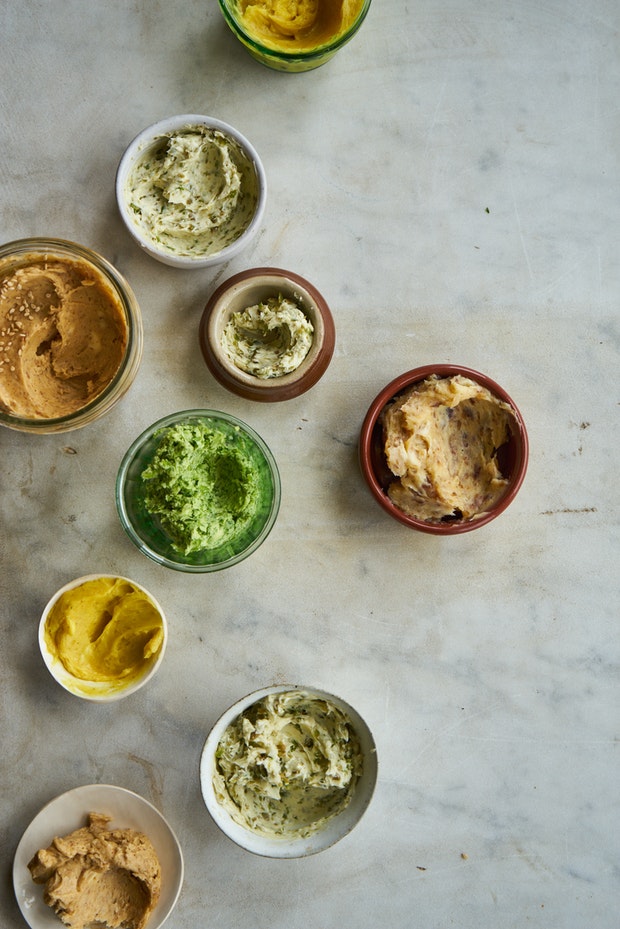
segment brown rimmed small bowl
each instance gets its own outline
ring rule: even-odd
[[[521,413],[512,399],[503,388],[488,376],[467,367],[451,364],[428,364],[403,373],[386,385],[373,401],[366,414],[361,428],[358,451],[361,471],[371,493],[380,506],[393,518],[409,528],[436,535],[453,535],[465,533],[486,525],[506,510],[515,498],[524,480],[528,464],[529,446],[527,432]],[[388,488],[394,477],[388,468],[383,449],[382,412],[391,401],[414,385],[433,375],[444,378],[460,375],[468,378],[486,388],[494,395],[509,405],[514,413],[515,427],[508,442],[498,450],[498,460],[502,473],[509,481],[503,494],[493,507],[480,516],[469,519],[456,519],[451,517],[441,521],[427,521],[407,515],[394,504],[388,494]]]
[[[329,366],[335,346],[335,324],[327,302],[312,284],[296,273],[273,267],[259,267],[240,272],[222,283],[209,298],[202,316],[199,328],[199,340],[204,359],[211,373],[219,383],[233,393],[243,398],[261,402],[272,402],[288,400],[303,394],[317,383]],[[307,356],[293,372],[276,377],[262,378],[247,373],[236,367],[222,348],[222,334],[232,314],[280,294],[296,303],[312,323],[314,330],[313,343]]]

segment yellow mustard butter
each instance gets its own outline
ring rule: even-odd
[[[428,521],[447,519],[471,520],[482,516],[502,497],[508,482],[501,471],[497,453],[507,442],[516,423],[513,409],[481,385],[462,375],[447,378],[429,377],[396,398],[382,414],[385,459],[395,479],[388,487],[388,495],[397,507],[412,517]]]
[[[158,609],[145,592],[122,578],[105,577],[90,580],[62,594],[51,609],[45,622],[44,639],[50,654],[61,663],[68,672],[80,681],[109,683],[111,688],[127,685],[140,677],[162,648],[164,636],[163,619]]]
[[[335,41],[350,29],[362,10],[364,0],[239,0],[238,5],[240,22],[251,37],[266,47],[283,51],[310,51]]]

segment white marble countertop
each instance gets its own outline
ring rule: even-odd
[[[375,0],[360,34],[328,65],[304,76],[274,73],[253,62],[227,30],[215,2],[21,1],[2,10],[1,239],[40,235],[70,238],[101,252],[126,275],[142,305],[146,347],[138,378],[125,398],[101,422],[62,436],[33,437],[1,429],[0,556],[2,747],[0,925],[21,925],[9,878],[15,847],[32,817],[54,796],[83,783],[110,783],[133,789],[160,808],[179,836],[186,860],[185,885],[169,929],[340,929],[616,927],[619,882],[618,773],[617,397],[620,210],[620,7],[616,0],[415,0]],[[204,738],[217,716],[239,696],[270,683],[287,681],[318,686],[342,696],[367,718],[378,744],[380,776],[373,802],[356,831],[330,850],[306,860],[277,862],[254,857],[220,835],[201,802],[197,768]],[[357,469],[356,442],[365,411],[382,386],[407,369],[435,360],[464,364],[489,374],[512,394],[528,425],[532,453],[526,482],[510,510],[484,529],[446,540],[409,531],[388,518],[371,497]],[[137,434],[158,417],[191,406],[226,410],[251,424],[271,446],[280,467],[284,495],[279,518],[266,544],[236,568],[210,575],[184,576],[148,562],[125,537],[114,508],[114,480],[121,456]],[[263,228],[249,251],[215,270],[178,272],[149,259],[132,243],[115,209],[114,172],[124,147],[140,128],[181,111],[215,115],[246,133],[263,158],[270,188]],[[336,320],[337,346],[329,371],[311,392],[284,404],[263,405],[237,399],[215,383],[201,359],[196,327],[209,293],[231,273],[263,263],[288,268],[310,279],[326,297]],[[138,695],[110,706],[93,706],[62,692],[42,665],[36,638],[40,612],[52,593],[69,579],[93,572],[120,572],[147,586],[167,610],[171,641],[159,676]]]

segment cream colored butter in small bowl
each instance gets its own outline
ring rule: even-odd
[[[523,482],[527,469],[529,450],[527,431],[519,409],[505,390],[487,375],[460,365],[438,363],[420,367],[404,373],[392,381],[378,394],[366,413],[361,429],[358,449],[361,471],[373,497],[392,518],[411,529],[442,536],[462,534],[484,526],[502,514],[514,500]]]
[[[273,267],[259,267],[240,272],[221,284],[209,298],[200,323],[199,336],[202,353],[209,370],[220,384],[239,396],[261,402],[283,401],[297,397],[315,385],[327,370],[335,348],[335,325],[329,306],[315,286],[296,273]]]
[[[121,576],[92,574],[78,578],[63,586],[48,602],[41,617],[38,637],[41,654],[50,673],[63,688],[74,695],[95,702],[111,702],[133,694],[151,680],[162,663],[167,642],[167,621],[161,606],[146,589],[134,581]]]
[[[323,851],[343,838],[356,826],[370,803],[376,783],[378,768],[375,744],[369,728],[358,712],[341,698],[314,687],[282,684],[264,688],[248,695],[229,708],[215,724],[204,745],[200,768],[201,789],[207,809],[220,829],[241,847],[255,854],[273,858],[304,857]]]
[[[246,247],[258,232],[265,208],[267,186],[264,168],[255,148],[238,130],[220,120],[204,115],[185,114],[166,118],[142,130],[128,146],[120,161],[116,176],[116,197],[121,217],[134,240],[152,257],[168,265],[185,269],[208,267],[231,259]]]

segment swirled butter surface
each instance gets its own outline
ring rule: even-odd
[[[216,750],[216,767],[213,782],[216,797],[236,822],[253,831],[271,837],[305,837],[314,834],[349,804],[362,771],[363,759],[358,736],[346,713],[329,700],[305,691],[295,690],[268,695],[251,706],[232,722],[223,735]]]
[[[0,268],[0,409],[20,417],[43,420],[67,416],[80,410],[97,398],[113,380],[123,361],[128,341],[128,328],[121,300],[100,271],[86,260],[33,253],[14,261],[7,259]]]
[[[512,408],[481,385],[462,375],[447,378],[431,377],[415,385],[391,402],[382,414],[385,459],[395,479],[388,487],[388,495],[398,508],[410,516],[427,521],[437,521],[447,518],[474,519],[483,515],[500,499],[507,485],[498,460],[498,452],[508,441],[515,426],[515,416]]]
[[[281,51],[312,51],[335,41],[353,26],[363,7],[363,0],[238,0],[238,17],[250,36],[266,47]]]
[[[157,518],[176,549],[185,554],[232,544],[248,530],[260,507],[264,490],[264,458],[250,438],[239,429],[217,422],[179,423],[162,430],[160,442],[151,462],[142,472],[145,506],[149,513]]]
[[[301,308],[292,300],[279,295],[270,297],[265,301],[233,313],[224,328],[221,339],[222,348],[231,362],[242,371],[262,379],[278,377],[295,371],[307,356],[312,346],[314,327]]]
[[[137,231],[158,248],[174,256],[201,257],[216,254],[239,238],[250,224],[258,204],[258,182],[255,167],[245,152],[235,139],[219,130],[200,125],[195,125],[164,135],[137,158],[129,173],[126,186],[126,197],[131,217]]]
[[[122,578],[104,577],[89,580],[64,592],[51,608],[45,622],[44,635],[46,646],[51,656],[61,662],[68,672],[84,684],[81,690],[87,694],[89,681],[109,684],[111,690],[125,686],[142,676],[162,648],[164,636],[163,619],[158,609],[145,592]]]

